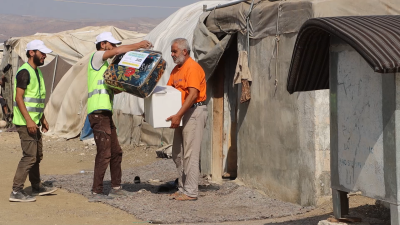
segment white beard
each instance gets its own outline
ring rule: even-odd
[[[183,64],[185,60],[185,56],[184,55],[180,55],[180,56],[174,59],[174,63],[176,63],[178,65],[182,65]]]

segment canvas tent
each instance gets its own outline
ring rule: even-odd
[[[4,48],[4,43],[1,43],[0,46],[0,63],[2,61]]]
[[[142,99],[126,93],[122,93],[115,96],[114,107],[115,112],[114,116],[114,120],[119,128],[118,137],[121,142],[127,144],[139,144],[141,143],[149,145],[167,145],[172,144],[173,130],[166,128],[153,129],[151,126],[143,121],[141,116],[144,112],[144,104]],[[166,85],[169,78],[170,73],[175,66],[171,56],[170,44],[173,39],[178,38],[187,38],[190,44],[193,39],[193,33],[203,9],[203,3],[213,7],[230,1],[199,1],[178,10],[162,22],[143,38],[152,42],[154,46],[154,50],[162,52],[163,58],[167,61],[167,66],[163,76],[157,85]],[[126,123],[130,126],[121,126]],[[194,57],[193,50],[190,54]]]
[[[2,42],[0,45],[0,62],[2,61],[4,48],[4,44]],[[1,109],[0,110],[0,120],[2,119],[3,115],[3,113]],[[0,79],[3,75],[3,73],[1,70],[0,73]],[[0,87],[1,91],[0,89],[0,94],[1,93],[4,91],[2,87]]]
[[[261,1],[241,1],[233,6],[214,8],[202,14],[194,32],[193,47],[195,56],[206,72],[208,88],[208,104],[209,118],[202,146],[201,161],[202,172],[211,174],[213,179],[221,179],[223,175],[236,177],[249,185],[257,188],[276,198],[304,205],[316,205],[326,196],[330,196],[329,121],[329,98],[327,90],[290,95],[286,90],[288,71],[297,34],[302,24],[310,18],[335,16],[400,14],[400,8],[397,0],[313,0]],[[239,103],[242,98],[245,102]]]
[[[85,85],[85,81],[75,78],[77,74],[83,73],[85,69],[87,59],[83,58],[74,67],[70,69],[61,82],[64,85],[59,85],[54,92],[54,96],[50,103],[46,108],[45,112],[58,112],[57,116],[51,116],[53,126],[49,133],[66,138],[72,138],[78,136],[84,125],[86,114],[86,103],[83,92],[86,91]],[[144,112],[142,99],[126,93],[122,93],[115,96],[114,103],[114,121],[117,127],[118,136],[121,144],[128,144],[137,145],[141,144],[163,146],[171,144],[173,136],[173,130],[166,128],[154,129],[150,125],[143,121],[142,115]],[[208,4],[214,6],[228,1],[202,1],[180,9],[173,14],[161,23],[143,39],[153,42],[154,50],[162,52],[164,58],[167,62],[167,68],[159,84],[164,85],[168,82],[169,75],[175,65],[170,56],[170,43],[174,38],[183,37],[191,41],[193,37],[193,31],[195,28],[199,17],[202,13],[202,8],[203,4]],[[71,104],[74,109],[70,110]],[[134,38],[129,40],[134,42]],[[63,96],[72,96],[67,98]]]
[[[12,69],[6,74],[9,81],[12,81],[7,84],[5,93],[8,104],[12,103],[12,83],[15,78],[17,69],[26,61],[25,47],[28,42],[35,39],[42,40],[53,52],[48,54],[44,65],[41,69],[44,75],[47,92],[45,114],[50,126],[50,130],[49,134],[54,134],[62,137],[71,138],[77,136],[82,128],[81,122],[82,118],[86,116],[82,99],[87,98],[86,80],[86,73],[88,60],[88,56],[96,50],[94,42],[96,36],[102,32],[111,32],[118,39],[123,41],[123,43],[132,43],[141,41],[145,34],[120,29],[110,26],[103,26],[101,27],[87,27],[75,30],[71,30],[53,34],[39,33],[31,36],[12,38],[6,41],[4,56],[0,68],[1,70],[8,64],[12,64]]]

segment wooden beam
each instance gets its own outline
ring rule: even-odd
[[[218,181],[222,180],[223,168],[223,135],[224,113],[224,57],[222,57],[215,71],[214,76],[217,76],[214,83],[213,87],[213,105],[212,138],[212,181]]]

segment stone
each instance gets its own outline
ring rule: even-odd
[[[7,125],[6,121],[2,120],[0,120],[0,128],[3,128],[7,126]]]
[[[366,222],[351,223],[339,222],[330,222],[326,220],[321,220],[323,221],[319,221],[318,225],[370,225],[370,223]]]

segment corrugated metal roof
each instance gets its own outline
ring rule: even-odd
[[[288,76],[287,89],[289,93],[325,89],[329,89],[329,54],[330,36],[335,35],[354,48],[368,63],[375,72],[382,73],[389,73],[400,72],[400,16],[353,16],[347,17],[313,18],[304,23],[300,30],[296,41]]]

